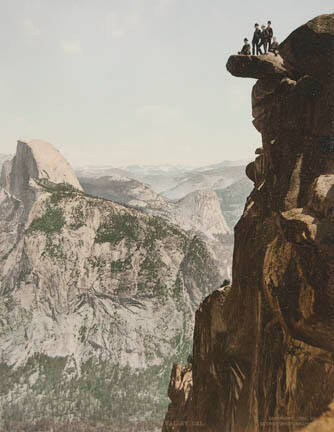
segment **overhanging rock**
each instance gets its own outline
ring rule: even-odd
[[[283,78],[291,75],[283,65],[283,61],[281,57],[270,53],[262,56],[256,56],[234,55],[230,56],[226,65],[228,71],[234,76],[239,77],[260,79],[261,78]]]

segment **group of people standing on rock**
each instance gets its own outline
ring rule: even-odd
[[[255,24],[255,28],[252,41],[252,55],[262,55],[263,53],[261,47],[263,47],[265,53],[269,52],[273,52],[277,57],[279,44],[277,41],[275,36],[273,36],[273,30],[271,26],[271,21],[267,21],[267,26],[263,25],[260,27],[258,23]],[[242,49],[238,54],[247,55],[251,55],[251,46],[249,43],[247,37],[244,40],[244,45]]]

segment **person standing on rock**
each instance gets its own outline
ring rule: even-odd
[[[267,51],[270,51],[271,47],[271,43],[273,36],[273,30],[271,26],[271,21],[268,21],[267,24],[267,29],[266,27],[267,33]]]
[[[255,55],[259,55],[259,53],[262,54],[262,52],[259,46],[261,38],[261,31],[259,27],[259,24],[256,23],[254,27],[256,27],[255,28],[252,41],[252,54]]]
[[[261,37],[259,47],[260,50],[263,45],[264,48],[264,53],[267,53],[268,37],[268,32],[266,27],[264,26],[266,25],[262,25],[261,28]],[[262,55],[262,50],[261,53]]]
[[[250,55],[251,53],[251,48],[247,38],[245,38],[244,41],[244,45],[241,51],[238,52],[239,56],[240,54],[243,55]]]

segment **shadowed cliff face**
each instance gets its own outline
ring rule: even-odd
[[[186,428],[164,430],[242,432],[275,431],[296,431],[305,426],[305,431],[320,431],[334,430],[332,412],[326,410],[334,399],[334,116],[334,15],[323,15],[298,28],[280,46],[281,59],[270,54],[256,59],[252,56],[231,56],[226,67],[234,76],[259,78],[252,90],[253,124],[262,136],[262,148],[258,150],[256,160],[247,166],[246,173],[254,183],[254,189],[247,201],[243,215],[235,228],[235,244],[233,266],[233,287],[222,291],[216,291],[205,300],[196,314],[194,338],[194,351],[192,404]]]

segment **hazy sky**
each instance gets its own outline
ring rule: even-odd
[[[198,165],[219,162],[223,160],[253,157],[254,151],[261,143],[260,136],[252,125],[250,93],[255,80],[234,78],[227,73],[225,66],[229,55],[240,50],[244,36],[251,38],[254,22],[265,23],[269,18],[280,42],[294,29],[320,13],[333,13],[333,0],[281,0],[277,1],[209,0],[0,0],[0,96],[0,153],[14,153],[17,139],[39,138],[50,141],[74,164],[101,164],[122,165],[132,163],[160,164],[164,163]]]

